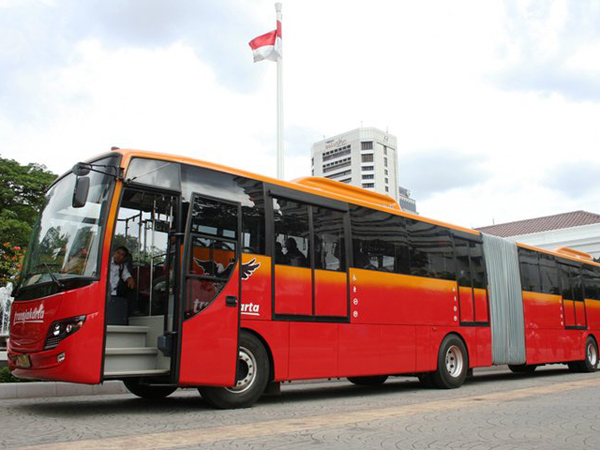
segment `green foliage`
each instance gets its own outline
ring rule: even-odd
[[[0,383],[7,383],[22,382],[27,381],[15,377],[11,374],[8,368],[9,367],[4,367],[0,369]]]
[[[0,158],[0,243],[4,243],[0,247],[0,286],[18,272],[18,265],[21,261],[22,249],[27,244],[37,215],[43,205],[45,192],[49,185],[56,179],[56,175],[47,170],[45,166],[37,164],[22,165],[15,160]]]

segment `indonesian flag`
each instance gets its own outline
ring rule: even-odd
[[[249,44],[253,52],[254,62],[258,62],[267,59],[272,61],[276,61],[282,57],[282,41],[281,22],[277,20],[277,29],[273,31],[260,36],[249,42]]]

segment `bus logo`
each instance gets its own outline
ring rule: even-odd
[[[256,262],[256,258],[253,258],[253,259],[246,263],[241,265],[241,276],[242,280],[248,280],[257,269],[261,266],[261,262]]]
[[[15,313],[14,318],[13,325],[29,323],[43,323],[45,313],[44,308],[42,304],[36,308],[31,308],[31,309]]]

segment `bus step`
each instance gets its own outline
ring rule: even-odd
[[[107,331],[106,348],[127,348],[144,347],[147,345],[146,338],[150,327],[141,326],[107,325]]]
[[[120,372],[145,371],[157,369],[157,362],[158,348],[136,347],[134,348],[107,348],[105,354],[105,361],[104,370],[105,374],[115,372]]]
[[[123,371],[105,372],[104,375],[105,378],[119,378],[135,376],[148,376],[167,375],[171,371],[164,369],[152,369],[148,370],[133,371],[131,370],[127,371]]]

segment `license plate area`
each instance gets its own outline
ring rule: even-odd
[[[17,367],[27,369],[31,367],[31,361],[29,355],[28,355],[20,354],[22,355],[17,355],[16,359],[16,363]]]

